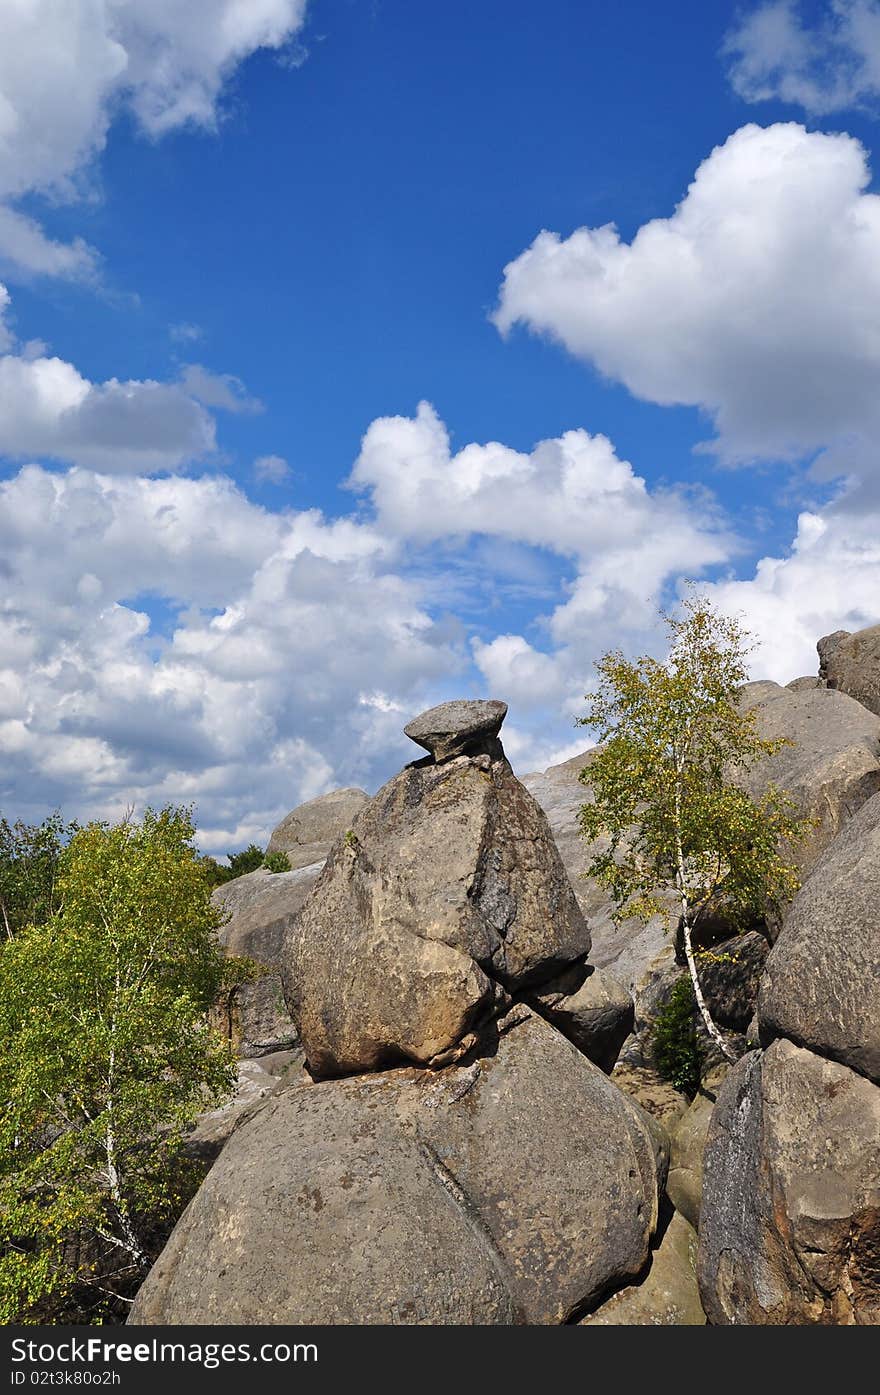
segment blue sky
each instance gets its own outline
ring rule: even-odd
[[[880,365],[880,202],[872,196],[880,80],[880,6],[874,0],[736,5],[480,1],[433,6],[390,0],[195,0],[183,12],[161,0],[39,0],[0,11],[0,276],[5,289],[0,366],[0,710],[0,811],[37,818],[56,805],[83,817],[170,799],[196,802],[204,846],[220,851],[259,838],[295,803],[344,782],[374,787],[410,756],[399,729],[416,710],[446,696],[487,694],[510,701],[506,743],[518,770],[543,766],[587,744],[574,724],[597,656],[613,644],[632,652],[659,645],[656,611],[695,576],[756,635],[755,673],[785,680],[813,670],[819,634],[880,621],[877,369]]]

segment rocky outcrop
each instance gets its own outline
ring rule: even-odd
[[[880,794],[867,801],[824,854],[795,899],[766,966],[759,997],[759,1030],[765,1042],[781,1035],[824,1056],[834,1059],[880,1084]]]
[[[360,809],[368,802],[369,796],[360,788],[345,788],[332,791],[295,808],[276,826],[269,840],[266,853],[281,852],[286,854],[292,870],[324,861],[337,839],[344,836]]]
[[[650,1132],[639,1113],[596,1067],[548,1024],[520,1005],[461,1065],[434,1072],[408,1068],[301,1086],[272,1097],[256,1116],[235,1131],[137,1297],[131,1323],[557,1323],[574,1319],[609,1289],[637,1276],[644,1268],[658,1212],[657,1170]]]
[[[852,697],[880,717],[880,624],[851,634],[843,632],[819,642],[823,676],[828,686]],[[828,640],[835,641],[830,647]]]
[[[497,716],[469,705],[462,740],[434,714],[414,727],[437,751],[404,770],[358,813],[298,912],[284,920],[283,980],[309,1070],[290,1060],[296,1083],[273,1089],[262,1077],[243,1082],[238,1110],[202,1123],[206,1147],[228,1140],[136,1299],[132,1323],[572,1323],[644,1272],[658,1219],[670,1144],[665,1130],[613,1084],[589,1056],[609,1068],[633,1016],[630,996],[586,963],[590,936],[541,809],[513,775],[500,747]],[[238,891],[239,916],[260,904],[255,890]]]
[[[546,982],[590,950],[590,935],[540,807],[513,774],[504,756],[484,753],[417,762],[394,777],[356,817],[349,834],[335,848],[303,909],[287,930],[283,955],[284,992],[313,1072],[320,1076],[374,1069],[397,1061],[440,1062],[472,1045],[474,1031],[509,1001],[509,995]],[[481,730],[492,729],[498,714],[491,711]],[[480,723],[470,711],[469,740]]]
[[[211,899],[230,917],[217,934],[228,955],[249,957],[265,971],[234,990],[228,1009],[229,1019],[227,1027],[240,1057],[249,1058],[284,1049],[298,1042],[298,1032],[284,1002],[280,976],[281,950],[286,932],[318,878],[320,865],[274,874],[261,868],[215,888]]]
[[[816,646],[819,658],[819,678],[822,683],[827,682],[829,667],[837,650],[843,641],[849,638],[851,632],[841,629],[819,639]]]
[[[792,851],[802,877],[809,874],[819,857],[864,802],[880,790],[880,719],[846,694],[826,688],[793,691],[768,683],[746,685],[741,699],[744,706],[756,708],[758,733],[765,738],[786,737],[790,742],[775,755],[760,762],[743,780],[751,796],[759,801],[771,783],[790,793],[801,815],[816,819],[816,826]]]
[[[713,1324],[877,1324],[880,1315],[880,1088],[845,1067],[779,1038],[764,1052],[751,1052],[730,1073],[722,1086],[710,1126],[705,1153],[700,1231],[699,1278],[703,1307]]]

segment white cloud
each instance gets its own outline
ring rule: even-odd
[[[207,406],[235,413],[256,413],[264,410],[262,402],[257,398],[249,394],[240,379],[233,375],[213,373],[199,364],[188,364],[183,367],[180,377],[181,384],[186,394]]]
[[[7,204],[0,212],[0,256],[32,273],[86,277],[94,272],[95,254],[79,240],[67,246],[51,241],[34,222],[8,206],[9,202],[32,192],[70,200],[80,192],[104,146],[110,123],[126,107],[149,136],[156,137],[183,125],[214,128],[225,84],[241,62],[260,48],[280,50],[294,38],[304,21],[306,0],[98,0],[15,0],[0,6],[0,196]]]
[[[57,357],[0,355],[0,453],[14,458],[41,456],[81,464],[116,473],[135,473],[175,469],[187,462],[200,459],[215,448],[214,420],[181,386],[150,381],[90,383],[69,363]]]
[[[814,116],[853,107],[875,108],[880,94],[880,4],[875,0],[829,0],[814,23],[809,23],[799,0],[773,0],[745,14],[727,35],[722,51],[729,60],[729,76],[736,93],[749,102],[777,99],[801,106]]]
[[[81,469],[58,475],[31,465],[0,486],[0,553],[4,576],[0,615],[0,808],[35,817],[55,804],[92,813],[117,813],[129,802],[197,799],[203,826],[212,829],[220,852],[233,845],[241,827],[266,832],[289,807],[335,783],[374,779],[388,746],[376,752],[367,739],[389,714],[359,700],[360,693],[392,692],[408,713],[419,708],[430,685],[454,675],[465,657],[437,633],[414,585],[389,568],[389,545],[370,526],[346,520],[329,522],[316,512],[275,516],[250,503],[226,480],[110,478]],[[399,764],[407,758],[399,713],[392,713]]]
[[[151,380],[109,381],[99,385],[86,380],[71,363],[51,355],[42,340],[30,340],[17,348],[8,322],[10,299],[5,287],[0,284],[0,455],[15,459],[40,457],[87,466],[110,473],[145,473],[172,470],[207,457],[215,448],[215,423],[206,406],[237,413],[262,411],[262,405],[235,376],[210,373],[199,365],[186,366],[178,383],[163,383]]]
[[[719,582],[705,589],[726,612],[741,616],[758,643],[752,658],[753,677],[768,677],[783,683],[797,676],[817,673],[816,641],[839,627],[853,631],[880,622],[880,510],[854,510],[848,500],[845,507],[835,504],[819,512],[805,512],[799,518],[796,538],[788,555],[761,559],[752,578]]]
[[[640,397],[660,404],[692,404],[709,414],[719,435],[714,447],[726,461],[799,457],[821,450],[880,440],[880,335],[880,197],[863,192],[870,180],[865,151],[852,136],[809,133],[794,123],[762,128],[751,124],[736,132],[704,161],[674,215],[645,224],[627,244],[612,226],[579,229],[566,239],[545,230],[505,271],[495,322],[503,333],[519,322],[556,340]]]
[[[57,803],[72,813],[113,814],[133,801],[194,800],[219,852],[265,833],[294,804],[334,784],[373,786],[413,756],[400,730],[414,712],[446,697],[492,692],[513,702],[508,747],[522,768],[533,768],[577,740],[572,723],[599,640],[620,638],[622,624],[651,625],[653,593],[678,574],[682,554],[698,567],[729,556],[730,543],[701,500],[650,491],[605,440],[575,431],[524,456],[496,443],[450,454],[445,427],[425,404],[416,418],[379,420],[368,429],[354,474],[367,506],[355,516],[329,520],[314,510],[277,514],[250,503],[228,480],[110,476],[79,467],[61,474],[30,464],[0,487],[0,808],[35,817]],[[568,595],[531,637],[495,633],[473,554],[485,537],[555,558]],[[444,483],[453,498],[447,512],[426,522],[421,509],[442,497]],[[511,568],[511,583],[537,622],[536,599]],[[511,498],[506,518],[496,512],[499,488]]]
[[[278,455],[269,454],[257,458],[253,464],[253,474],[258,481],[276,484],[280,484],[287,480],[291,474],[290,467],[285,459]]]

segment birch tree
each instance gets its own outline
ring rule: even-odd
[[[190,1181],[181,1165],[180,1145],[187,1122],[228,1093],[234,1076],[229,1044],[209,1025],[208,1014],[230,972],[215,937],[219,917],[192,842],[193,829],[188,810],[168,809],[111,827],[95,823],[76,831],[59,864],[57,889],[61,908],[46,922],[6,942],[0,952],[0,1321],[57,1320],[67,1294],[78,1294],[86,1308],[103,1295],[115,1305],[135,1290],[149,1265],[156,1233],[181,1210]]]
[[[703,597],[691,593],[678,618],[664,616],[670,641],[666,661],[644,656],[631,662],[619,651],[608,652],[597,662],[598,684],[579,723],[594,728],[600,744],[579,778],[591,788],[592,799],[581,808],[581,830],[590,842],[604,835],[609,845],[593,857],[588,872],[610,891],[619,917],[648,919],[659,912],[669,917],[659,893],[674,888],[685,956],[696,1003],[707,1034],[729,1061],[736,1056],[712,1019],[700,981],[695,935],[707,911],[721,912],[734,931],[794,893],[799,883],[791,858],[791,844],[803,835],[810,823],[797,817],[792,799],[771,784],[757,801],[749,795],[741,776],[789,742],[759,736],[754,711],[743,710],[736,701],[747,676],[749,637],[736,620],[718,614]]]

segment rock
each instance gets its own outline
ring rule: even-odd
[[[761,762],[744,777],[745,786],[754,799],[762,798],[770,782],[791,794],[801,814],[817,819],[816,827],[792,852],[803,879],[811,871],[819,856],[863,803],[880,789],[880,719],[844,693],[825,688],[794,692],[783,688],[756,698],[753,689],[778,686],[751,684],[745,690],[744,705],[756,707],[758,732],[764,738],[787,737],[792,743]]]
[[[674,1207],[693,1227],[698,1228],[702,1193],[703,1156],[708,1129],[717,1098],[717,1092],[728,1072],[726,1066],[711,1070],[689,1107],[672,1129],[670,1141],[670,1162],[666,1186],[667,1194]]]
[[[423,1063],[449,1059],[448,1053],[468,1048],[471,1032],[506,1003],[508,994],[546,981],[589,952],[590,936],[541,809],[515,777],[505,759],[483,755],[409,766],[393,779],[357,815],[350,836],[336,846],[304,907],[286,934],[283,961],[284,992],[313,1071],[320,1076],[377,1068],[403,1059]]]
[[[590,1059],[607,1073],[611,1071],[623,1042],[633,1029],[634,1007],[632,996],[609,975],[585,965],[579,964],[529,996],[529,1002]]]
[[[369,796],[360,788],[347,788],[332,791],[295,808],[275,828],[269,840],[266,853],[286,852],[293,871],[325,860],[337,839],[343,836],[352,823],[358,811],[368,802]]]
[[[230,920],[217,932],[220,943],[229,955],[248,956],[269,971],[237,988],[232,996],[230,1019],[226,1025],[241,1057],[250,1058],[291,1046],[298,1040],[297,1031],[284,1002],[279,971],[281,951],[285,932],[317,880],[321,865],[274,874],[260,869],[215,888],[211,900],[230,914]]]
[[[829,665],[842,642],[850,637],[851,632],[841,629],[819,639],[816,646],[819,658],[819,676],[821,680],[827,681]]]
[[[784,695],[787,689],[781,685],[771,680],[756,680],[743,685],[739,693],[739,702],[742,707],[747,708],[762,705]]]
[[[840,632],[843,636],[825,656],[823,662],[824,674],[828,687],[844,693],[859,702],[875,715],[880,715],[880,624],[848,635]]]
[[[698,959],[697,971],[710,1014],[718,1026],[743,1033],[754,1015],[761,976],[770,948],[767,937],[752,929],[716,944]]]
[[[765,1052],[754,1052],[742,1059],[724,1081],[711,1122],[705,1151],[698,1270],[702,1303],[711,1324],[878,1324],[880,1316],[880,1089],[844,1066],[780,1039]]]
[[[663,1078],[655,1068],[642,1060],[639,1046],[635,1038],[629,1038],[633,1051],[627,1052],[626,1047],[611,1073],[611,1079],[622,1091],[633,1099],[644,1111],[655,1119],[670,1133],[688,1109],[690,1102],[687,1096]]]
[[[789,691],[802,691],[816,688],[824,686],[823,680],[816,676],[802,676],[788,682],[785,686]]]
[[[497,738],[508,709],[505,702],[459,700],[440,704],[419,715],[404,728],[405,735],[431,753],[437,763],[462,755],[478,755],[482,753],[497,756]]]
[[[581,908],[590,925],[592,944],[590,959],[598,968],[610,970],[619,983],[638,996],[639,986],[659,957],[665,960],[670,942],[667,919],[659,914],[646,923],[635,920],[620,920],[608,891],[586,875],[586,869],[595,855],[608,847],[608,839],[599,839],[587,844],[580,832],[579,810],[591,797],[589,786],[579,782],[579,772],[589,765],[594,751],[587,751],[542,773],[524,776],[523,782],[543,808]],[[676,912],[674,893],[667,897],[670,918],[675,924]]]
[[[780,1035],[838,1061],[880,1083],[880,793],[865,803],[824,853],[793,902],[782,930],[768,959],[759,996],[759,1031],[765,1044]]]
[[[684,1217],[676,1213],[672,1215],[658,1246],[652,1253],[649,1271],[638,1284],[621,1289],[582,1321],[580,1325],[705,1325],[706,1319],[700,1301],[696,1275],[697,1233]]]
[[[497,1037],[467,1063],[434,1073],[408,1068],[281,1090],[232,1135],[137,1296],[130,1319],[133,1324],[558,1323],[575,1317],[610,1287],[637,1276],[644,1267],[657,1217],[657,1185],[651,1139],[638,1113],[600,1071],[549,1025],[520,1005],[502,1025]]]
[[[224,1104],[199,1116],[185,1134],[184,1147],[188,1154],[209,1161],[213,1161],[234,1130],[260,1107],[264,1101],[278,1089],[309,1080],[304,1070],[304,1054],[300,1048],[265,1055],[258,1060],[248,1059],[238,1062],[236,1087],[233,1097]]]

